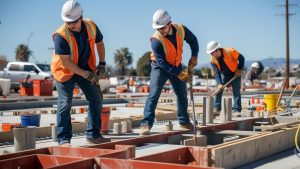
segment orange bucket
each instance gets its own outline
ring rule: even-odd
[[[101,117],[101,133],[103,134],[107,134],[109,132],[110,126],[110,107],[104,107],[102,108]]]

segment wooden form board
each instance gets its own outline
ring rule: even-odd
[[[294,128],[286,128],[282,130],[246,139],[229,144],[222,144],[219,146],[211,149],[212,166],[217,167],[230,168],[234,168],[262,158],[285,150],[294,146],[294,139],[297,128],[293,127]]]

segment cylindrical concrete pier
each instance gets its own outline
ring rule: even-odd
[[[52,126],[51,124],[52,130],[52,140],[53,142],[57,142],[57,127],[54,123]]]
[[[26,126],[28,127],[20,128],[13,128],[14,138],[14,142],[15,150],[16,152],[31,149],[35,149],[36,145],[36,127],[34,126]]]
[[[232,119],[232,98],[227,98],[226,101],[226,106],[227,112],[226,110],[227,115],[226,113],[226,119],[225,117],[226,121],[231,121]]]
[[[212,96],[208,96],[206,99],[207,103],[206,104],[206,121],[207,125],[209,123],[213,123],[213,116],[214,118],[213,110],[214,98]]]

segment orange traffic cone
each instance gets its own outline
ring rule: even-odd
[[[253,95],[251,99],[251,104],[255,104],[254,97]]]
[[[260,98],[258,96],[256,103],[256,104],[260,104]]]

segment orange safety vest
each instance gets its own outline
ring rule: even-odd
[[[224,57],[223,58],[225,63],[230,70],[231,72],[235,72],[236,71],[238,66],[238,62],[239,52],[237,51],[233,48],[222,48],[222,52]],[[216,65],[219,71],[221,70],[219,62],[215,57],[211,55],[210,63],[211,61],[211,63]]]
[[[172,26],[174,26],[176,30],[176,34],[177,50],[176,49],[172,43],[164,36],[163,36],[157,31],[153,34],[151,38],[154,38],[161,42],[162,45],[165,53],[167,62],[172,65],[178,67],[180,64],[182,60],[183,46],[183,42],[185,35],[185,31],[183,25],[179,24],[172,24]],[[152,53],[150,56],[151,56],[151,60],[155,62],[155,58],[153,52]]]
[[[51,70],[53,75],[55,79],[56,80],[62,83],[70,79],[70,78],[75,74],[68,69],[68,68],[63,65],[60,56],[55,54],[55,50],[53,53],[52,59]],[[95,72],[96,66],[95,43],[96,35],[96,26],[94,22],[92,20],[88,19],[84,19],[83,22],[85,24],[88,35],[88,37],[90,48],[90,55],[88,61],[89,68]],[[57,34],[61,35],[67,42],[69,44],[70,50],[70,59],[76,64],[78,64],[78,60],[79,56],[78,51],[78,47],[75,38],[67,27],[67,26],[68,25],[64,24],[52,35],[52,39]]]

